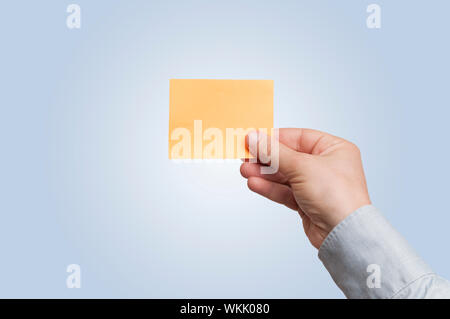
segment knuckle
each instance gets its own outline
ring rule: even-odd
[[[360,150],[358,146],[355,144],[351,142],[349,142],[349,148],[354,152],[360,154]]]

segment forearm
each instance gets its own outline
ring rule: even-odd
[[[322,244],[319,250],[319,257],[336,283],[348,298],[450,298],[450,283],[434,274],[430,268],[414,251],[405,240],[371,204],[362,207],[350,215],[333,229]]]

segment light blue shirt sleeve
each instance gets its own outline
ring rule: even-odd
[[[397,232],[374,206],[368,205],[360,208],[351,214],[334,228],[326,238],[319,249],[319,257],[335,282],[348,298],[450,298],[450,282],[436,275],[424,261],[418,256],[401,235]]]

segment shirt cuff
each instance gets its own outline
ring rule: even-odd
[[[403,289],[421,277],[433,273],[430,268],[414,251],[405,240],[389,223],[373,205],[367,205],[358,209],[336,226],[325,239],[320,248],[318,254],[320,259],[338,286],[348,298],[392,298]]]

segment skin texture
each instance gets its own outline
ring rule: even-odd
[[[261,174],[261,162],[256,163],[244,162],[240,169],[242,176],[246,178],[249,189],[269,199],[286,206],[298,212],[301,218],[305,233],[313,246],[319,249],[323,241],[332,229],[355,210],[365,205],[371,204],[367,188],[360,152],[357,146],[350,142],[326,133],[310,129],[290,128],[281,128],[279,132],[279,156],[270,158],[270,139],[260,132],[250,132],[247,138],[247,147],[249,141],[258,141],[258,152],[254,156],[278,162],[279,168],[276,174]]]

